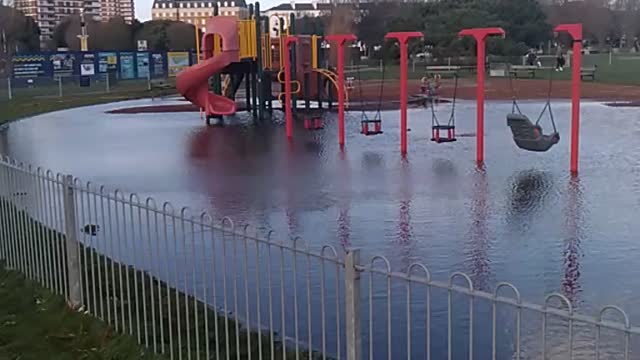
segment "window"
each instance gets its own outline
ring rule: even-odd
[[[191,24],[192,20],[191,22],[191,19],[187,19],[187,23]]]
[[[231,11],[230,13],[232,16],[236,15],[236,12],[235,11]]]
[[[206,19],[201,19],[201,24],[204,24],[202,25],[206,24]]]
[[[217,3],[218,8],[219,7],[221,7],[221,3],[219,0]]]
[[[184,3],[180,3],[180,8],[183,8],[184,7]]]
[[[235,7],[235,2],[233,1],[231,1],[231,7]]]
[[[214,6],[213,5],[210,1],[208,4],[209,9],[210,8]]]
[[[162,8],[165,8],[166,6],[166,4],[164,3],[162,3]]]
[[[169,8],[173,8],[173,4],[171,3],[169,3]]]
[[[229,6],[228,5],[227,1],[224,1],[223,5],[224,4],[223,6],[225,7]]]

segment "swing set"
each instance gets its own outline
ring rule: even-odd
[[[452,102],[451,110],[448,121],[444,123],[439,120],[435,110],[436,100],[433,96],[429,98],[429,105],[431,109],[432,119],[432,135],[431,140],[438,144],[443,143],[453,142],[457,141],[455,130],[455,113],[458,84],[458,74],[454,73],[454,92]],[[443,132],[446,131],[446,137],[441,136],[441,132]]]
[[[553,80],[550,75],[547,101],[535,123],[521,112],[514,95],[512,112],[507,115],[507,124],[511,130],[516,145],[525,150],[540,152],[548,151],[551,147],[559,142],[560,137],[557,130],[551,107],[551,92]],[[506,36],[502,28],[475,28],[461,30],[458,37],[471,36],[476,40],[477,73],[476,90],[476,161],[480,166],[484,160],[484,89],[486,65],[485,46],[487,37],[495,35]],[[580,82],[582,39],[582,24],[562,24],[555,28],[555,32],[568,32],[573,40],[572,97],[571,130],[571,149],[570,172],[576,175],[578,167],[580,98]],[[400,146],[402,156],[407,154],[407,109],[408,99],[407,87],[408,40],[415,38],[422,38],[422,32],[391,32],[384,37],[398,41],[400,52]],[[341,147],[345,145],[345,97],[344,46],[347,41],[353,41],[357,38],[351,34],[328,35],[326,39],[334,43],[337,49],[338,113],[338,140]],[[432,105],[432,140],[438,144],[456,141],[455,124],[455,109],[459,77],[455,76],[455,90],[449,118],[446,122],[438,120]],[[382,117],[380,112],[384,81],[384,75],[380,87],[378,108],[374,116],[370,118],[363,109],[361,117],[361,132],[365,135],[376,135],[382,133]],[[292,137],[292,121],[290,103],[291,99],[289,95],[285,101],[285,111],[288,138]],[[547,111],[554,131],[544,135],[540,122]],[[285,92],[291,93],[290,79],[285,80]],[[294,37],[286,37],[285,46],[295,41]],[[290,67],[285,56],[285,67]],[[285,70],[285,79],[289,73]],[[446,136],[440,133],[446,131]]]
[[[376,111],[373,117],[370,117],[365,110],[365,103],[363,93],[363,87],[361,79],[360,68],[356,68],[358,79],[359,94],[361,110],[360,122],[361,126],[361,134],[368,136],[373,136],[383,134],[382,127],[382,117],[381,110],[384,87],[386,67],[383,60],[382,71]]]
[[[530,120],[529,117],[522,113],[516,99],[516,93],[513,84],[513,80],[510,71],[509,80],[512,96],[512,113],[507,115],[507,124],[512,131],[514,142],[519,148],[530,151],[539,152],[547,152],[551,147],[559,142],[560,138],[555,122],[551,105],[551,99],[553,79],[553,72],[550,68],[547,100],[535,123]],[[553,132],[549,134],[544,134],[542,128],[539,124],[546,112],[548,112],[550,121],[553,128]]]

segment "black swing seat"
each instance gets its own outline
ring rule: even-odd
[[[555,132],[547,135],[543,134],[542,128],[538,125],[532,123],[526,115],[515,113],[507,114],[507,124],[510,128],[512,132],[514,141],[519,148],[530,151],[539,152],[546,152],[554,145],[558,143],[560,139],[559,133]]]
[[[455,128],[455,126],[453,125],[433,125],[432,128],[434,130],[454,130]]]
[[[435,138],[431,138],[431,141],[433,141],[437,143],[445,143],[454,142],[458,140],[455,138],[450,138],[442,137],[437,139]]]
[[[448,136],[442,137],[437,137],[436,139],[435,134],[438,133],[439,135],[439,131],[447,131],[448,134],[450,130],[451,131],[455,131],[455,125],[443,125],[437,124],[439,125],[434,125],[432,126],[432,130],[433,138],[432,136],[431,140],[439,144],[442,143],[448,143],[457,141],[457,138],[455,136],[449,137]]]

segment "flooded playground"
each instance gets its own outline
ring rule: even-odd
[[[531,153],[515,148],[505,117],[511,110],[511,102],[487,102],[485,122],[485,165],[479,169],[475,163],[475,102],[458,102],[456,122],[458,142],[438,145],[430,141],[431,113],[425,109],[409,109],[409,153],[405,160],[400,155],[399,114],[396,110],[382,113],[384,134],[368,137],[359,134],[359,112],[347,113],[347,137],[344,152],[338,146],[335,113],[326,114],[324,131],[307,132],[297,123],[293,142],[287,141],[283,126],[270,124],[250,125],[250,115],[239,114],[228,127],[206,127],[196,113],[130,114],[106,114],[108,110],[153,104],[149,99],[55,112],[14,123],[0,135],[0,152],[23,162],[75,175],[81,179],[198,210],[205,209],[217,218],[228,216],[240,224],[250,224],[264,234],[273,229],[281,238],[302,237],[308,244],[361,248],[364,259],[383,254],[399,272],[415,261],[428,265],[434,277],[444,279],[455,270],[470,274],[476,288],[491,291],[499,281],[509,281],[519,288],[524,299],[541,303],[545,294],[556,291],[562,293],[582,312],[592,314],[606,304],[617,304],[627,311],[632,321],[640,319],[640,312],[633,304],[640,294],[640,264],[635,260],[640,249],[636,234],[640,233],[636,210],[640,204],[640,148],[636,147],[640,129],[635,108],[612,108],[598,103],[582,103],[579,177],[569,176],[570,103],[562,100],[552,103],[561,141],[547,153]],[[523,102],[520,109],[535,119],[544,104],[540,102]],[[437,110],[444,119],[450,108],[445,104]],[[544,119],[540,123],[547,130],[551,125]],[[162,100],[169,105],[178,101]]]

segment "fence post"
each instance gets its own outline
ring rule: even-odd
[[[360,249],[349,249],[346,254],[345,269],[345,307],[346,339],[347,360],[361,360],[361,350],[362,346],[361,335],[361,323],[360,316],[361,312],[360,295],[360,272],[357,268],[360,263]]]
[[[58,76],[58,83],[59,97],[63,97],[62,86],[62,76]]]
[[[81,293],[80,261],[79,260],[77,233],[77,227],[74,190],[73,185],[73,177],[70,175],[65,175],[63,182],[63,198],[64,216],[65,220],[64,225],[66,254],[67,260],[67,266],[69,293],[68,305],[76,310],[82,304]]]
[[[9,76],[7,77],[8,95],[8,99],[11,100],[12,100],[13,96],[12,95],[12,91],[11,76]]]
[[[105,74],[106,76],[106,92],[109,93],[110,91],[110,78],[108,70]]]

